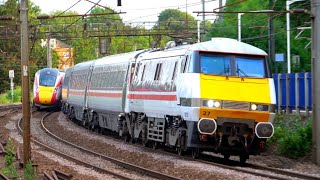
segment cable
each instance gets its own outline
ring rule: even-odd
[[[134,20],[143,18],[152,16],[157,15],[160,13],[156,13],[154,14],[147,15],[145,16],[141,16],[137,18],[126,20],[128,21],[123,21],[125,22],[129,22]],[[191,3],[191,5],[187,4],[189,5],[181,5],[182,8],[191,7],[201,4],[203,3],[199,2],[197,3]],[[178,6],[166,6],[169,7],[179,7],[174,9],[180,10],[178,9],[180,9],[180,5]],[[215,0],[210,0],[212,1],[205,1],[206,3],[214,1]],[[162,7],[158,8],[154,8],[157,9],[165,8],[167,9],[166,7]],[[143,10],[147,10],[147,8],[145,9],[141,9]],[[154,9],[153,7],[152,9]]]
[[[237,1],[233,3],[223,6],[213,9],[213,11],[216,10],[221,9],[227,7],[229,7],[242,2],[247,1],[245,0],[240,0],[238,1]]]
[[[80,0],[79,0],[67,9],[61,13],[56,16],[59,16],[63,14],[67,11],[74,7],[76,5],[80,2],[82,1]]]
[[[182,8],[189,7],[197,5],[202,4],[202,2],[198,2],[194,3],[188,3],[186,6],[185,4],[172,6],[167,6],[161,7],[151,8],[135,9],[126,9],[126,11],[129,10],[127,11],[144,10],[161,9],[168,9],[178,7],[177,9],[180,9],[180,7]],[[208,3],[216,1],[217,0],[207,0],[209,1],[205,1],[204,3]]]
[[[247,23],[241,25],[241,27],[249,26],[251,24],[258,23],[264,21],[264,19],[261,19],[257,21],[251,21]],[[216,29],[227,29],[234,28],[234,26],[233,26],[229,25],[231,26],[217,27],[213,27]],[[285,14],[275,14],[273,15],[269,15],[273,18],[275,18],[279,16],[283,15]],[[237,20],[237,17],[235,16],[229,17],[231,16],[227,17],[229,16],[225,16],[225,18],[231,18],[235,20]],[[300,4],[299,6],[296,7],[300,7],[306,4],[307,3],[302,3],[304,4]],[[258,10],[253,10],[256,11]],[[266,26],[268,25],[263,25]]]
[[[78,18],[77,20],[65,27],[59,32],[56,33],[61,33],[62,32],[66,29],[70,27],[72,25],[76,23],[80,20],[84,18],[82,17]],[[93,5],[84,15],[88,14],[96,5]],[[99,0],[97,3],[97,4],[100,3],[101,0]]]

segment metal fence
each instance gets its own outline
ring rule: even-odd
[[[311,89],[312,81],[310,72],[303,73],[279,74],[273,74],[276,92],[276,100],[277,98],[276,110],[280,113],[284,112],[289,113],[295,112],[299,114],[302,112],[306,114],[307,116],[310,115],[310,111],[312,110],[312,96]]]

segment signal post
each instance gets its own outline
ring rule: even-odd
[[[312,88],[313,110],[313,126],[312,133],[313,131],[312,137],[313,135],[312,141],[313,159],[317,165],[320,165],[320,55],[320,45],[319,47],[320,38],[319,34],[320,28],[320,10],[319,6],[320,4],[320,0],[311,0],[311,17],[312,29],[311,27],[312,35],[312,47],[311,45],[312,51]]]
[[[23,116],[22,120],[23,126],[23,159],[24,167],[25,167],[28,161],[31,160],[31,156],[30,135],[30,105],[29,80],[30,82],[29,73],[29,53],[28,48],[29,50],[28,43],[29,38],[28,27],[28,0],[21,0],[20,5],[20,10],[21,32],[21,70],[22,92],[22,106]]]

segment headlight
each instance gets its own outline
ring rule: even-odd
[[[268,111],[269,109],[269,105],[263,104],[256,104],[252,103],[250,107],[252,111]]]
[[[220,101],[212,100],[203,100],[202,102],[202,106],[208,107],[211,108],[220,108],[221,106],[221,105]]]
[[[214,107],[218,108],[222,105],[221,104],[219,101],[215,101],[214,103]]]
[[[214,101],[212,100],[208,100],[207,102],[207,106],[211,108],[214,106]]]
[[[257,111],[257,105],[255,104],[251,104],[251,110],[255,111],[256,109]]]

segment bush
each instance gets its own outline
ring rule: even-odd
[[[311,118],[304,120],[299,116],[295,115],[277,115],[274,123],[275,131],[274,136],[270,139],[269,144],[276,147],[276,152],[281,155],[291,158],[296,158],[294,159],[300,158],[305,156],[311,152],[312,140],[312,122]]]
[[[21,88],[19,85],[18,88],[17,86],[15,90],[14,88],[13,101],[14,102],[21,102],[22,93]],[[11,92],[11,90],[10,90],[6,92],[6,98],[10,100],[12,99]]]
[[[15,148],[11,139],[9,139],[6,146],[5,147],[5,153],[6,153],[4,158],[5,160],[5,167],[2,169],[2,173],[9,177],[11,178],[9,179],[17,179],[18,175],[17,171],[15,167],[14,162],[16,157],[15,156]]]
[[[0,104],[8,104],[12,103],[12,101],[11,90],[9,90],[5,93],[0,95]],[[13,102],[16,103],[20,103],[22,100],[22,90],[20,86],[18,86],[14,89]],[[30,90],[30,99],[32,99],[33,95],[33,94]]]
[[[32,180],[36,177],[35,176],[34,170],[32,166],[32,162],[30,161],[28,161],[24,170],[24,180]]]

